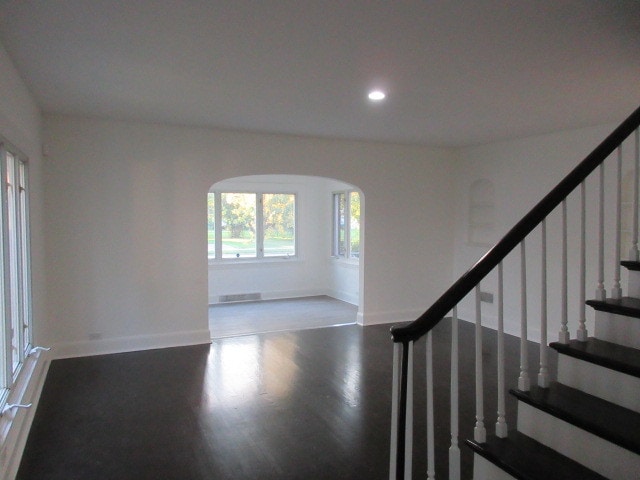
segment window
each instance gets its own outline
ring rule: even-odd
[[[208,194],[208,258],[214,260],[288,258],[296,255],[296,195],[288,193],[256,193],[214,192]]]
[[[2,239],[0,243],[2,274],[0,278],[0,302],[2,307],[0,337],[0,402],[4,401],[31,347],[31,305],[28,203],[27,165],[25,159],[17,151],[6,144],[0,143],[0,165],[2,176],[6,181],[1,193],[0,219]]]
[[[360,255],[360,194],[355,191],[345,191],[333,193],[333,231],[332,254],[335,258],[354,259],[358,259]]]

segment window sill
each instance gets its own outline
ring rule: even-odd
[[[257,259],[253,258],[249,259],[230,259],[216,260],[208,259],[208,266],[222,267],[247,266],[274,265],[281,266],[285,264],[300,263],[301,259],[296,256],[292,256],[288,257],[273,257]]]
[[[33,420],[50,361],[47,352],[36,352],[26,358],[23,366],[2,408],[7,404],[32,404],[29,408],[18,408],[9,410],[0,417],[0,478],[13,478],[17,472],[30,427]]]

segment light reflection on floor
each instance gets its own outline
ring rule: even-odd
[[[361,399],[361,371],[362,367],[361,360],[361,352],[360,345],[354,344],[347,348],[345,364],[346,370],[343,383],[343,396],[348,406],[353,407],[358,407]]]
[[[295,357],[298,350],[297,335],[293,333],[273,336],[249,335],[212,341],[203,388],[203,403],[207,403],[210,408],[215,407],[212,398],[223,404],[233,403],[236,407],[247,401],[253,401],[257,395],[267,395],[271,401],[284,400],[291,394],[299,372]]]
[[[22,479],[47,478],[53,480],[75,478],[136,480],[157,478],[183,480],[227,479],[294,480],[302,479],[383,480],[388,466],[390,360],[392,351],[387,328],[372,327],[366,335],[361,326],[345,326],[215,339],[209,344],[64,360],[52,362],[26,452]]]

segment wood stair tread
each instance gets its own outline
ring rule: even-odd
[[[515,478],[521,480],[572,480],[576,479],[587,480],[604,480],[604,477],[548,447],[517,431],[510,431],[507,438],[502,439],[489,434],[485,443],[478,443],[472,440],[466,440],[467,445],[475,452],[502,469]]]
[[[640,262],[636,261],[626,260],[620,262],[622,266],[626,268],[631,271],[640,271]]]
[[[632,297],[623,297],[619,299],[608,298],[604,300],[589,300],[585,303],[597,310],[636,318],[640,318],[640,299]]]
[[[510,390],[516,398],[569,423],[630,451],[640,455],[640,414],[602,399],[556,382],[551,382],[550,387],[545,389],[535,386],[528,392],[523,392],[519,390]]]
[[[556,342],[550,344],[551,348],[555,349],[558,353],[563,354],[616,371],[640,378],[640,350],[605,341],[590,337],[585,343],[577,340],[572,340],[567,344]]]

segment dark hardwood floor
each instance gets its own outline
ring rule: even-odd
[[[215,339],[213,344],[52,361],[17,478],[23,480],[130,480],[157,479],[388,479],[392,345],[388,326],[348,326]],[[449,437],[449,321],[442,322],[434,332],[436,399],[437,478],[446,478]],[[471,478],[472,453],[461,443],[472,434],[474,413],[473,325],[461,322],[461,421],[464,426],[460,442],[463,451],[464,478]],[[417,344],[414,478],[425,478],[424,341]],[[485,404],[486,426],[491,430],[495,421],[495,332],[485,330],[485,382],[488,395]],[[518,371],[518,340],[508,336],[507,353],[514,360],[508,364],[508,386],[515,386]],[[530,348],[532,378],[535,378],[537,348]],[[509,398],[511,428],[515,423],[515,400]]]

